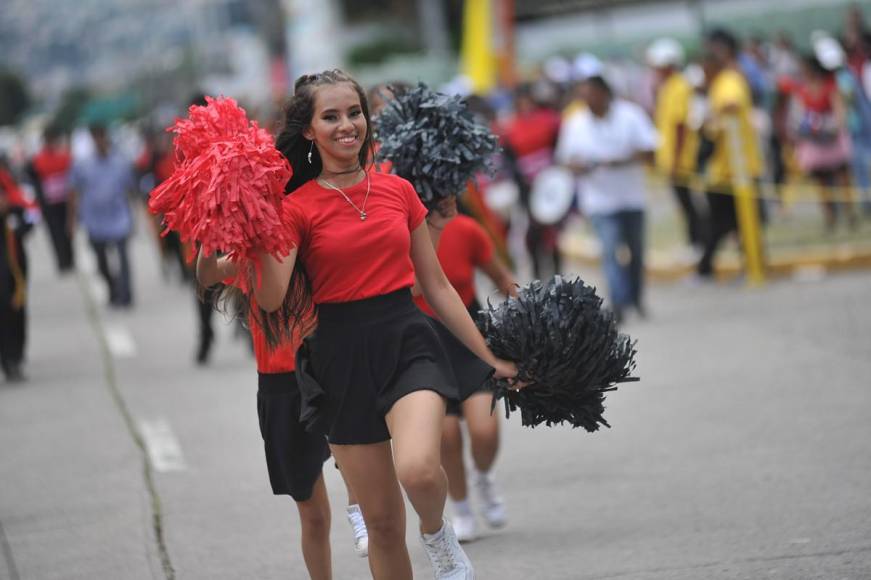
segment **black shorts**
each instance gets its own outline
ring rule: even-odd
[[[467,348],[463,343],[459,341],[447,327],[438,320],[427,317],[429,322],[436,332],[447,354],[458,390],[459,397],[448,399],[446,412],[451,415],[462,416],[461,402],[473,394],[485,389],[493,372],[493,368],[486,364]]]
[[[444,347],[426,317],[414,304],[408,288],[392,293],[352,302],[324,304],[318,306],[318,328],[298,352],[297,376],[306,386],[305,400],[313,402],[314,410],[306,408],[306,417],[315,416],[310,424],[320,426],[333,444],[370,444],[386,441],[391,438],[384,418],[395,402],[406,395],[419,390],[433,390],[447,399],[458,397],[458,392]],[[311,396],[310,384],[321,391],[321,396]]]
[[[260,374],[258,377],[257,405],[260,429],[264,443],[267,466],[273,493],[277,495],[290,495],[295,501],[305,501],[311,497],[314,485],[321,473],[324,461],[330,457],[329,447],[323,434],[307,432],[300,421],[300,395],[294,373]]]

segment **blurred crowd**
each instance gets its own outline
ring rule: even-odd
[[[643,292],[646,217],[652,169],[672,192],[699,281],[712,278],[719,246],[740,231],[735,193],[740,186],[753,192],[752,223],[763,224],[784,183],[799,178],[818,184],[824,229],[831,232],[841,223],[853,229],[871,210],[871,33],[859,8],[851,7],[841,31],[818,31],[799,43],[808,49],[800,52],[787,33],[741,39],[727,29],[712,29],[694,44],[663,37],[647,45],[643,60],[602,60],[589,53],[548,59],[520,84],[483,95],[464,95],[469,109],[491,127],[503,145],[491,175],[482,175],[462,197],[462,209],[482,223],[503,256],[513,264],[529,264],[532,276],[540,279],[562,271],[561,231],[579,215],[589,223],[599,241],[610,306],[619,322],[630,313],[646,315]],[[133,262],[127,247],[140,211],[159,252],[164,278],[191,282],[186,249],[175,235],[160,236],[160,220],[144,208],[149,192],[173,172],[171,137],[153,119],[112,128],[98,123],[67,136],[54,126],[45,127],[39,144],[0,159],[0,245],[0,347],[3,372],[9,380],[20,380],[25,337],[27,261],[24,238],[38,221],[48,234],[59,274],[71,272],[76,264],[74,236],[80,229],[94,257],[112,308],[134,307]],[[207,363],[214,338],[209,297],[198,296],[199,326],[195,359]],[[401,83],[388,83],[369,92],[374,115]],[[274,127],[281,112],[262,115],[264,125]],[[442,87],[445,91],[464,92],[462,82]],[[203,103],[201,94],[184,104]]]

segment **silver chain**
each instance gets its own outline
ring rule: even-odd
[[[365,221],[368,217],[365,208],[366,202],[367,202],[371,187],[371,181],[369,172],[366,170],[367,188],[363,203],[362,204],[362,208],[358,208],[346,193],[340,188],[320,177],[319,181],[325,185],[341,194],[344,199],[359,213],[361,221]]]

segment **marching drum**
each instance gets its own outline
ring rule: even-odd
[[[550,225],[558,223],[568,215],[574,201],[576,182],[574,176],[567,168],[552,166],[541,171],[533,181],[530,196],[530,213],[537,222],[544,225]]]

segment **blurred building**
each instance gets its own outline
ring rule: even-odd
[[[102,92],[112,92],[140,85],[147,89],[183,76],[191,86],[203,78],[211,85],[224,85],[234,90],[242,85],[269,84],[269,53],[281,51],[281,19],[275,17],[277,2],[265,0],[91,0],[84,2],[61,0],[5,0],[0,15],[0,47],[6,65],[26,76],[36,97],[51,101],[70,87],[87,86]],[[243,74],[246,79],[234,79]]]

